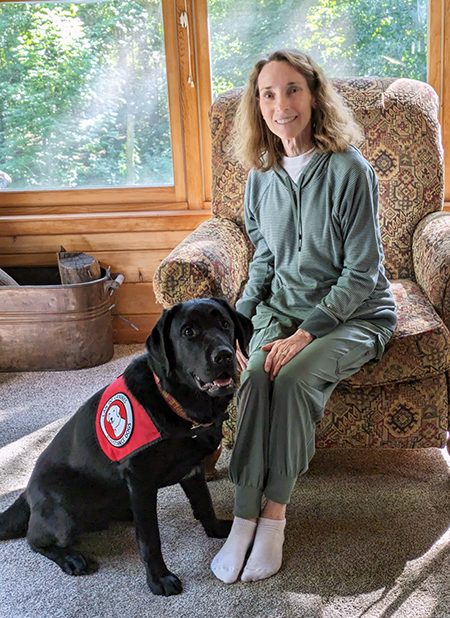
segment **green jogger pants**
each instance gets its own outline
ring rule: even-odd
[[[392,333],[387,329],[376,326],[367,321],[355,320],[340,325],[326,336],[316,339],[284,366],[272,382],[263,368],[267,353],[259,349],[266,343],[289,336],[298,328],[292,321],[280,322],[273,316],[266,327],[255,331],[251,342],[247,369],[241,373],[241,386],[238,393],[238,417],[235,443],[230,464],[230,477],[235,486],[235,516],[248,519],[260,517],[262,496],[281,504],[288,504],[297,478],[306,471],[315,452],[315,423],[322,417],[326,402],[339,381],[358,371],[369,360],[380,358]]]

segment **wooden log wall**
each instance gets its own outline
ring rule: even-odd
[[[127,322],[116,316],[113,321],[115,343],[143,343],[163,310],[154,297],[152,281],[156,268],[175,246],[211,215],[209,210],[179,211],[144,212],[49,215],[0,216],[0,267],[40,265],[45,266],[57,264],[57,254],[62,244],[67,251],[82,251],[94,256],[104,268],[110,267],[112,273],[122,273],[126,280],[116,294],[118,312],[140,330],[136,330]]]

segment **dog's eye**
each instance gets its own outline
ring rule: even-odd
[[[230,327],[230,322],[227,320],[222,320],[221,325],[223,329],[229,329]]]
[[[187,326],[189,327],[185,327],[182,333],[184,337],[193,337],[195,333],[194,334],[194,330],[191,327]]]

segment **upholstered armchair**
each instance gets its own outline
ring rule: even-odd
[[[380,223],[385,255],[385,266],[398,307],[398,326],[381,360],[368,363],[359,372],[342,382],[329,400],[324,417],[317,425],[316,442],[318,447],[383,447],[387,448],[440,447],[446,445],[449,417],[448,374],[450,366],[450,213],[443,212],[443,155],[438,118],[438,99],[433,89],[426,84],[407,79],[351,78],[334,80],[334,85],[354,112],[364,131],[364,140],[359,147],[378,175],[380,186]],[[242,89],[235,89],[217,98],[210,111],[213,180],[212,217],[186,238],[159,266],[154,279],[155,296],[164,307],[194,297],[221,296],[234,304],[243,291],[248,275],[248,265],[252,257],[252,246],[245,232],[243,206],[246,172],[229,154],[230,132]],[[232,447],[236,410],[230,406],[230,419],[224,429],[225,445]]]

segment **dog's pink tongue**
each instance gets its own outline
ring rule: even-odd
[[[214,384],[217,386],[221,387],[230,385],[232,382],[232,378],[228,378],[224,379],[219,378],[215,380],[214,379]]]

